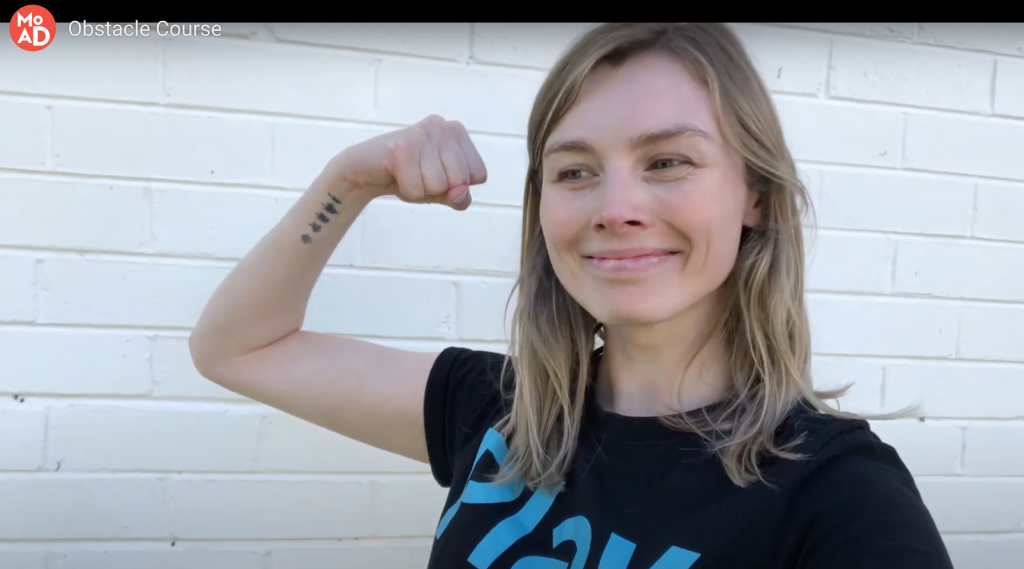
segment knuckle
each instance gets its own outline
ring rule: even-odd
[[[436,130],[443,127],[446,123],[444,118],[436,114],[432,114],[427,117],[421,124],[429,130]]]
[[[424,123],[420,123],[410,130],[410,135],[409,139],[418,143],[430,139],[430,126]]]
[[[389,154],[393,156],[400,156],[404,154],[407,148],[407,144],[405,140],[400,139],[390,141],[386,146],[386,149]]]

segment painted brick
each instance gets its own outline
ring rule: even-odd
[[[157,103],[160,99],[160,49],[157,35],[123,37],[71,36],[67,24],[59,24],[52,42],[48,47],[27,57],[19,50],[0,56],[0,87],[1,91],[111,100]]]
[[[0,391],[8,392],[65,395],[144,395],[150,390],[149,358],[150,354],[150,342],[144,335],[91,330],[6,329],[0,328]],[[62,357],[52,357],[59,352]]]
[[[732,25],[733,28],[754,60],[759,72],[770,90],[782,93],[798,93],[818,95],[823,92],[830,47],[830,41],[827,37],[774,27],[754,25]]]
[[[1020,342],[1020,332],[1024,327],[1024,306],[1016,305],[1000,305],[982,306],[964,307],[961,323],[958,354],[962,357],[971,358],[1024,362],[1024,342]]]
[[[510,339],[511,327],[518,296],[509,297],[513,290],[514,280],[489,280],[466,279],[457,283],[456,330],[460,338],[504,342]]]
[[[40,552],[12,551],[8,550],[0,553],[0,569],[48,569],[46,565],[46,552]]]
[[[254,111],[362,120],[372,118],[374,97],[373,84],[375,61],[370,57],[302,47],[273,44],[179,39],[165,43],[164,64],[164,97],[169,104],[250,110]]]
[[[827,102],[788,98],[776,100],[776,105],[791,152],[797,160],[885,167],[897,167],[900,162],[900,150],[904,127],[904,119],[900,111],[878,107],[842,106]]]
[[[908,169],[1024,180],[1024,163],[1019,158],[1019,149],[1024,146],[1024,122],[950,115],[909,113],[908,117],[904,159],[901,166]],[[949,144],[948,140],[957,140],[956,144]]]
[[[833,23],[795,23],[787,25],[843,34],[858,35],[907,41],[915,37],[918,24],[914,23],[864,23],[837,22]]]
[[[251,470],[255,459],[260,417],[250,412],[240,413],[214,409],[206,410],[139,408],[91,405],[76,405],[52,410],[49,435],[50,463],[60,462],[62,471],[221,471],[226,472]]]
[[[871,428],[883,441],[895,448],[913,475],[953,475],[959,473],[961,460],[962,436],[959,426],[929,422],[922,423],[915,420],[881,420],[871,422]]]
[[[397,200],[381,200],[371,204],[362,214],[364,221],[360,255],[361,265],[409,268],[478,271],[515,272],[519,269],[521,217],[518,211],[471,207],[465,211],[458,211],[439,205],[408,204]]]
[[[35,470],[41,467],[43,463],[43,451],[45,442],[46,410],[36,408],[22,409],[6,407],[0,407],[0,433],[4,433],[4,451],[0,455],[0,470]]]
[[[240,117],[171,113],[108,107],[76,106],[54,107],[54,169],[85,174],[212,182],[265,183],[269,178],[270,128],[267,124]],[[102,133],[102,144],[96,139]]]
[[[1024,23],[1018,22],[984,23],[940,23],[920,23],[920,31],[917,38],[919,42],[952,47],[986,51],[1018,56],[1024,55]]]
[[[1002,58],[997,60],[997,71],[993,104],[993,111],[997,114],[1024,117],[1024,61],[1006,58]]]
[[[957,329],[960,308],[945,303],[892,299],[815,295],[808,298],[808,310],[810,314],[814,351],[821,354],[936,357],[952,357],[956,351]]]
[[[474,61],[549,69],[573,40],[594,25],[589,23],[492,23],[474,23],[473,51],[472,56]]]
[[[36,275],[36,261],[33,257],[0,255],[0,321],[17,322],[28,322],[34,319],[36,312],[36,302],[34,286]]]
[[[281,219],[294,204],[298,196],[290,193],[277,193],[269,195],[227,190],[188,190],[152,189],[154,249],[159,252],[187,256],[227,258],[240,258],[245,256]],[[350,265],[355,263],[358,250],[359,228],[355,225],[346,235],[332,257],[331,264]]]
[[[896,242],[885,236],[857,234],[841,234],[820,232],[816,234],[813,241],[807,240],[805,248],[809,249],[806,259],[807,265],[807,290],[816,291],[851,291],[884,293],[891,290],[893,258]]]
[[[69,38],[62,34],[48,50],[30,55],[7,43],[0,53],[0,122],[9,134],[0,145],[0,416],[0,433],[18,433],[0,460],[4,497],[0,501],[0,569],[171,569],[311,569],[319,567],[423,567],[445,497],[424,466],[271,410],[200,377],[190,360],[186,332],[233,261],[245,255],[339,151],[434,113],[465,122],[490,172],[468,212],[412,207],[394,200],[376,201],[343,241],[314,292],[305,327],[409,350],[436,351],[451,345],[502,352],[508,345],[503,314],[515,270],[526,159],[525,122],[544,72],[585,24],[228,24],[220,39]],[[958,567],[1016,568],[1024,551],[1024,465],[1010,452],[1024,444],[1024,355],[1019,332],[1024,322],[1016,243],[1024,242],[1018,214],[1024,207],[1024,169],[1018,153],[1024,145],[1021,24],[735,24],[774,96],[800,173],[817,207],[819,228],[808,265],[816,385],[821,389],[854,382],[838,407],[856,412],[893,411],[918,401],[927,419],[871,422],[918,477]],[[457,240],[454,247],[428,246],[423,234]],[[825,93],[826,70],[834,87]]]
[[[153,341],[152,367],[153,373],[153,393],[156,397],[198,399],[218,399],[236,401],[249,401],[244,397],[224,388],[200,375],[193,364],[187,337],[156,336]]]
[[[987,569],[1016,569],[1019,565],[1020,560],[1024,555],[1024,534],[990,535],[977,534],[971,535],[945,535],[946,546],[955,567],[979,567]]]
[[[149,199],[145,187],[122,184],[104,184],[32,179],[5,179],[0,186],[0,245],[131,252],[144,252],[149,242]]]
[[[303,328],[313,331],[340,334],[391,337],[448,338],[453,320],[454,298],[454,285],[451,280],[436,278],[422,278],[415,275],[400,275],[324,274],[313,291]],[[384,315],[402,314],[402,319]]]
[[[47,168],[50,158],[50,144],[52,133],[51,124],[51,110],[42,104],[0,100],[0,124],[3,124],[6,132],[16,132],[19,136],[7,136],[0,138],[0,168],[10,168],[42,170]]]
[[[952,361],[907,361],[886,364],[884,411],[895,411],[909,405],[920,405],[922,413],[932,417],[959,418],[998,418],[1007,419],[1024,417],[1024,384],[1021,380],[1024,367],[1019,365],[964,363]]]
[[[153,227],[155,248],[158,252],[201,257],[240,258],[245,255],[284,215],[295,202],[296,196],[281,193],[270,195],[224,190],[193,190],[153,189]]]
[[[965,440],[964,473],[973,476],[1024,476],[1024,453],[1008,452],[1008,449],[1024,448],[1024,424],[999,424],[997,425],[985,425],[969,426],[965,428]]]
[[[39,282],[44,292],[40,301],[40,322],[83,324],[101,323],[134,326],[165,326],[191,328],[209,297],[227,273],[225,268],[193,265],[152,264],[68,259],[44,261],[40,268]],[[328,273],[322,276],[314,290],[306,320],[308,329],[321,332],[391,336],[445,337],[450,324],[454,287],[450,281],[402,276],[379,276]],[[404,305],[408,311],[402,321],[374,317],[394,309]]]
[[[400,569],[413,569],[428,566],[431,540],[404,540],[400,542],[355,543],[342,543],[332,548],[305,548],[276,549],[271,552],[269,569],[276,569],[346,567],[376,567]]]
[[[524,198],[524,191],[529,162],[527,146],[523,138],[500,137],[477,134],[471,134],[472,141],[485,164],[488,174],[488,180],[484,184],[472,187],[473,204],[484,204],[509,205],[522,208]]]
[[[8,477],[3,481],[4,499],[0,501],[0,534],[7,540],[100,540],[165,539],[170,537],[165,506],[167,497],[164,481],[154,478],[94,476],[74,477],[59,473],[45,476],[27,474],[19,478]]]
[[[332,158],[347,148],[395,129],[376,126],[360,125],[333,125],[299,122],[279,122],[273,124],[272,168],[274,184],[289,188],[304,190],[319,176]]]
[[[944,235],[969,235],[974,197],[974,184],[966,181],[932,176],[908,175],[901,173],[864,172],[843,170],[827,170],[823,172],[822,190],[814,207],[819,227],[831,228]]]
[[[375,477],[358,479],[310,480],[263,479],[259,480],[218,479],[180,479],[172,482],[173,501],[172,524],[174,535],[184,538],[225,539],[336,539],[360,537],[403,537],[432,535],[447,493],[428,477],[416,478]]]
[[[269,472],[283,472],[388,473],[429,473],[429,466],[367,445],[283,413],[274,413],[263,416],[256,465],[257,470]]]
[[[1020,217],[1018,212],[1024,211],[1024,185],[1012,185],[992,183],[978,183],[977,197],[974,220],[974,228],[973,235],[984,238],[1010,240],[1024,242],[1024,224],[1020,224]]]
[[[38,280],[41,291],[39,301],[39,321],[48,323],[191,327],[198,318],[209,297],[227,274],[227,269],[220,267],[175,264],[107,261],[83,259],[49,259],[41,262],[38,271]]]
[[[921,478],[917,483],[925,502],[941,532],[1003,532],[1018,531],[1024,520],[1024,479]]]
[[[874,362],[845,358],[835,358],[824,356],[815,356],[812,360],[812,375],[816,389],[834,389],[852,385],[845,395],[837,401],[828,402],[834,407],[844,411],[860,413],[876,413],[880,410],[883,376],[883,365]]]
[[[459,120],[470,130],[510,134],[525,135],[529,116],[536,94],[544,78],[543,73],[523,70],[437,64],[387,59],[381,64],[377,80],[377,120],[395,123],[414,124],[435,113],[449,120]],[[488,100],[487,107],[475,102]]]
[[[269,23],[241,22],[225,22],[221,24],[222,36],[233,36],[246,37],[250,39],[266,41],[274,41],[273,30]]]
[[[470,24],[466,23],[323,23],[273,23],[271,27],[276,37],[281,40],[345,48],[362,49],[448,59],[465,60],[468,56]]]
[[[822,227],[815,217],[820,217],[818,210],[822,201],[823,182],[823,172],[819,166],[796,162],[798,179],[803,184],[810,207],[806,203],[802,205],[803,211],[802,222],[813,234],[813,230]],[[805,232],[804,240],[809,239],[812,235]]]
[[[833,41],[833,47],[829,80],[829,96],[833,97],[975,112],[989,111],[990,106],[990,89],[994,62],[992,57],[969,54],[955,54],[922,47],[864,40],[838,40]]]
[[[262,556],[259,552],[247,551],[189,550],[178,547],[173,548],[166,546],[153,550],[133,549],[139,546],[130,546],[134,548],[106,547],[102,550],[59,552],[51,552],[51,569],[136,569],[144,567],[148,569],[180,569],[186,567],[190,569],[262,569]]]
[[[993,300],[1024,301],[1024,281],[1019,280],[1020,267],[1024,267],[1024,246],[960,241],[951,242],[903,239],[898,242],[894,292],[931,296]]]

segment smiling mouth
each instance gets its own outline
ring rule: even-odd
[[[665,249],[630,249],[628,250],[602,251],[589,255],[582,255],[585,262],[593,268],[606,272],[631,272],[642,271],[659,266],[681,255],[680,251]]]

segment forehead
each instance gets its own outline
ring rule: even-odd
[[[569,140],[584,140],[594,145],[620,144],[632,137],[679,125],[691,125],[711,135],[714,139],[721,140],[715,109],[708,89],[691,74],[678,59],[666,54],[648,53],[629,59],[620,67],[602,66],[595,68],[586,79],[574,104],[552,132],[546,144],[547,148]]]

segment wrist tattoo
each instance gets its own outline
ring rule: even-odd
[[[342,204],[342,200],[336,197],[332,193],[326,193],[332,202],[322,202],[322,210],[316,214],[316,221],[309,223],[310,227],[314,233],[319,233],[322,229],[322,224],[330,223],[330,218],[325,214],[338,214],[339,211],[334,204]],[[300,241],[304,244],[308,244],[312,243],[312,237],[308,234],[303,234]]]

